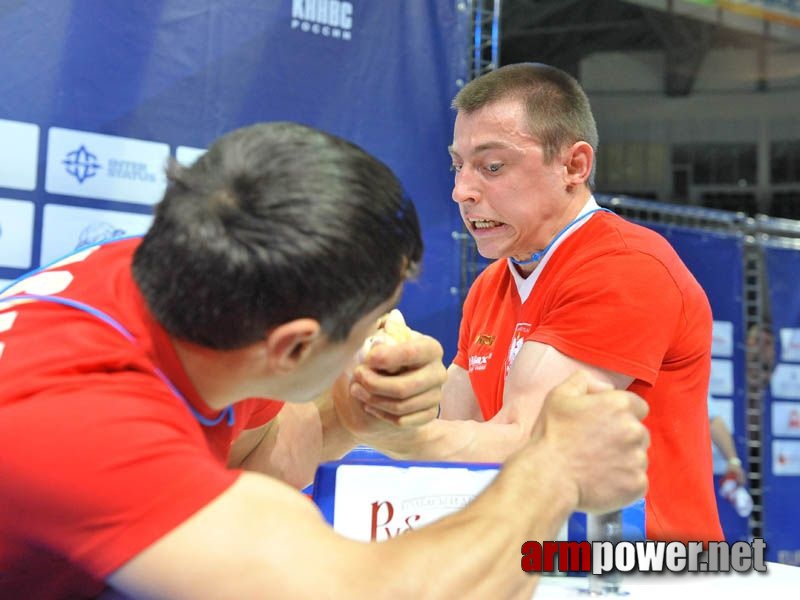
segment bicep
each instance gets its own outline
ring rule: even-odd
[[[339,537],[325,524],[320,515],[308,500],[286,485],[260,474],[242,473],[234,484],[206,506],[130,560],[107,578],[109,584],[122,593],[133,597],[186,598],[247,598],[270,597],[279,589],[282,596],[296,598],[318,598],[333,589],[342,589],[358,578],[353,565],[365,565],[369,557],[368,546]],[[308,578],[308,565],[312,565],[317,575]]]
[[[503,407],[491,421],[501,423],[519,423],[529,432],[532,428],[540,412],[546,396],[551,389],[579,370],[585,370],[598,379],[612,384],[617,389],[625,389],[634,381],[633,377],[606,369],[569,357],[553,347],[539,342],[526,341],[515,359],[505,383],[503,402]]]
[[[447,378],[442,388],[441,411],[441,418],[448,420],[471,420],[480,421],[484,420],[467,371],[456,364],[451,364],[447,371]]]

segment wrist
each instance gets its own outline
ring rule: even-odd
[[[417,426],[396,427],[394,431],[384,431],[371,435],[357,435],[357,442],[367,444],[395,459],[412,460],[419,458],[419,449],[425,446],[429,424]]]
[[[325,397],[317,402],[322,436],[322,460],[337,460],[346,454],[358,444],[357,439],[342,421],[336,409],[335,404],[330,397]]]
[[[737,457],[732,457],[727,459],[727,464],[729,468],[741,468],[742,464],[741,460]]]
[[[578,507],[580,494],[577,483],[566,475],[565,465],[548,448],[537,446],[527,447],[506,462],[497,479],[502,482],[509,482],[508,488],[518,495],[515,504],[520,511],[530,510],[528,519],[535,531],[531,532],[535,539],[554,539],[562,525]]]

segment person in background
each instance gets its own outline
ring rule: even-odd
[[[744,470],[742,462],[738,455],[733,437],[729,428],[721,416],[710,413],[710,427],[712,443],[716,446],[726,460],[726,469],[723,475],[719,478],[718,489],[720,496],[729,502],[740,517],[749,517],[753,508],[753,501],[747,488],[747,476]],[[709,394],[709,400],[713,399]]]
[[[713,443],[719,450],[726,460],[726,472],[722,479],[731,479],[735,481],[740,485],[746,485],[746,475],[736,449],[732,435],[725,422],[719,415],[711,417],[710,422],[711,439]]]
[[[599,207],[592,194],[598,134],[587,96],[572,76],[543,64],[512,64],[470,81],[452,101],[457,113],[450,152],[454,174],[453,197],[481,255],[495,260],[474,281],[464,304],[457,351],[442,392],[442,418],[418,429],[423,444],[405,440],[375,441],[382,450],[396,457],[421,456],[431,459],[501,461],[525,444],[539,417],[547,391],[570,374],[582,369],[617,389],[634,391],[647,401],[651,411],[646,421],[652,440],[646,508],[647,536],[664,540],[723,540],[713,486],[706,398],[710,368],[712,314],[705,293],[669,244],[659,235]],[[375,408],[389,409],[389,400],[359,389],[359,398]],[[365,371],[362,383],[373,385],[375,375]]]
[[[223,136],[189,169],[172,164],[167,189],[145,238],[119,240],[89,247],[15,283],[0,298],[0,584],[0,598],[82,598],[119,592],[126,597],[191,598],[396,598],[489,596],[529,598],[538,580],[520,569],[520,546],[527,540],[551,540],[572,510],[607,511],[631,502],[645,491],[648,434],[641,421],[648,411],[643,399],[579,372],[548,393],[537,424],[486,491],[462,512],[382,544],[365,544],[338,537],[296,487],[306,486],[320,461],[340,457],[362,439],[409,439],[436,416],[444,374],[441,345],[418,332],[399,344],[376,344],[357,366],[352,358],[398,299],[404,282],[418,266],[423,248],[415,209],[389,168],[350,143],[294,123],[257,124]],[[355,389],[392,395],[386,409],[362,404],[352,393]],[[374,376],[380,385],[373,389],[365,379]]]

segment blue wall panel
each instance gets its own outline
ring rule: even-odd
[[[770,384],[764,391],[763,413],[764,441],[764,470],[763,474],[764,496],[764,531],[767,544],[767,559],[800,566],[800,509],[797,502],[800,497],[800,252],[794,249],[767,247],[764,252],[773,329],[776,340],[776,361]]]
[[[451,0],[402,1],[338,0],[142,0],[83,0],[79,2],[24,0],[0,5],[0,35],[4,49],[0,65],[0,164],[7,165],[28,142],[8,127],[18,121],[39,127],[34,189],[17,184],[10,167],[0,166],[0,280],[14,279],[26,270],[2,243],[15,229],[17,254],[31,235],[28,268],[39,266],[46,237],[52,237],[49,247],[71,250],[85,229],[135,232],[142,225],[135,215],[150,215],[153,202],[103,197],[102,192],[81,194],[110,174],[110,155],[124,153],[117,138],[101,153],[96,138],[81,139],[81,131],[161,143],[174,155],[179,147],[203,148],[226,131],[258,121],[291,120],[314,126],[354,141],[386,162],[399,176],[420,212],[427,250],[421,279],[408,287],[401,306],[414,326],[444,341],[447,357],[453,356],[460,312],[457,294],[450,293],[459,281],[458,252],[450,232],[461,227],[457,209],[450,200],[449,145],[453,115],[448,105],[465,73],[466,16]],[[65,176],[67,153],[48,155],[52,127],[68,130],[64,148],[77,152],[82,145],[97,165],[93,176],[69,189],[49,182]],[[113,211],[107,214],[50,209],[45,220],[45,205]],[[141,156],[128,161],[148,162]]]

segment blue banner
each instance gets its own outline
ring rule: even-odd
[[[764,250],[768,291],[776,351],[774,368],[769,385],[765,386],[763,402],[763,441],[764,533],[767,544],[767,560],[800,566],[800,509],[797,504],[800,497],[800,284],[800,250],[766,246]]]
[[[458,251],[450,232],[462,227],[456,206],[450,201],[451,181],[448,152],[453,115],[448,106],[466,72],[467,12],[450,0],[402,1],[346,0],[177,0],[52,2],[48,0],[20,0],[0,10],[0,39],[5,40],[0,68],[0,285],[82,244],[143,231],[164,188],[163,163],[170,154],[189,164],[211,141],[229,130],[259,121],[291,119],[347,138],[378,156],[397,173],[419,210],[427,250],[420,280],[409,285],[401,305],[411,325],[444,341],[447,359],[453,356],[460,314]]]

